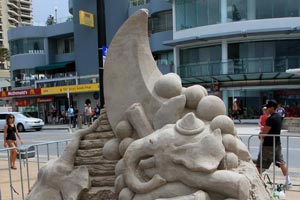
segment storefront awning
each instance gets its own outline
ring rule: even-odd
[[[35,70],[38,71],[52,70],[57,69],[65,68],[67,65],[74,64],[74,61],[67,61],[65,62],[60,62],[46,65],[40,66],[35,67]]]

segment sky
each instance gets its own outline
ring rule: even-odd
[[[55,8],[57,8],[57,16],[58,22],[62,22],[66,20],[71,14],[68,11],[68,0],[32,0],[33,15],[33,19],[34,25],[45,25],[45,23],[49,15],[51,15],[55,16]]]

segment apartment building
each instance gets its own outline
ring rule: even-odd
[[[287,109],[287,116],[298,116],[300,112],[299,108],[300,90],[299,86],[300,80],[299,74],[288,72],[299,67],[300,59],[300,0],[246,0],[193,0],[189,1],[175,0],[164,1],[158,0],[126,0],[118,1],[118,7],[113,1],[105,0],[106,41],[108,48],[111,40],[118,29],[127,18],[138,9],[145,8],[149,9],[149,41],[153,55],[162,73],[175,72],[181,76],[184,86],[200,84],[206,87],[212,95],[216,95],[223,99],[230,113],[234,97],[238,99],[244,118],[256,118],[260,114],[261,106],[268,99],[276,99]],[[99,83],[98,73],[99,69],[98,54],[100,33],[97,29],[97,7],[95,1],[69,0],[69,7],[74,19],[72,23],[64,23],[42,28],[46,30],[36,31],[42,27],[19,27],[9,32],[10,37],[13,86],[14,90],[25,88],[34,89],[40,88],[46,82],[52,89],[65,84],[70,84],[74,86],[82,84]],[[81,93],[74,90],[70,91],[70,95],[75,105],[82,106],[86,97],[94,101],[98,101],[98,88],[93,88],[93,91],[84,91],[89,94],[80,99]],[[88,27],[80,24],[80,11],[92,14],[94,18],[94,27]],[[47,99],[52,103],[59,105],[67,101],[66,89],[62,89],[63,93],[52,95],[55,99]],[[72,74],[68,83],[60,83],[58,79],[53,79],[58,72],[65,76]],[[29,42],[27,47],[22,50],[27,52],[12,53],[19,51],[26,38]],[[36,108],[35,101],[26,103]],[[13,43],[17,47],[15,52]],[[41,93],[42,97],[48,95]],[[41,73],[42,69],[47,70]]]
[[[0,46],[2,46],[6,48],[8,48],[8,42],[7,31],[11,28],[22,26],[25,26],[32,25],[32,1],[30,0],[1,0],[0,3]],[[0,69],[7,69],[8,65],[7,63],[3,64],[0,64]]]
[[[183,85],[201,84],[208,88],[211,94],[220,96],[231,111],[234,97],[238,99],[244,118],[257,118],[261,112],[261,108],[267,99],[275,99],[286,107],[287,115],[299,117],[300,109],[300,75],[293,73],[287,73],[292,69],[299,68],[300,60],[300,0],[191,0],[187,1],[181,0],[168,0],[172,4],[173,18],[173,39],[162,43],[174,48],[174,62],[177,72],[183,80]]]

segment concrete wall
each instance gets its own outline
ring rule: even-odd
[[[76,71],[81,75],[98,74],[99,67],[98,56],[98,43],[97,20],[97,10],[96,1],[76,0],[76,4],[73,0],[73,12],[74,34],[74,43],[75,53]],[[79,24],[79,12],[80,10],[94,14],[94,21],[95,27],[93,28]]]
[[[125,21],[128,17],[128,7],[129,5],[128,0],[105,0],[105,4],[106,24],[106,37],[107,45],[109,46],[110,43],[115,34],[118,30],[119,28]]]

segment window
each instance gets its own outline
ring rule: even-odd
[[[56,42],[57,47],[56,50],[56,54],[61,54],[70,53],[74,52],[74,38],[72,37],[68,37],[70,38],[66,38],[58,39]]]
[[[174,60],[173,51],[168,51],[164,52],[157,52],[153,53],[153,56],[158,66],[158,67],[163,74],[170,73],[173,69],[174,64]]]
[[[246,3],[242,0],[228,0],[227,3],[227,13],[228,21],[235,21],[246,20],[247,18],[247,3]]]
[[[300,1],[298,0],[271,0],[273,1],[267,0],[256,0],[256,19],[276,18],[287,17],[299,17],[300,15],[300,9],[299,4],[300,6]]]
[[[44,53],[44,39],[42,38],[23,38],[25,39],[20,39],[11,41],[9,42],[10,50],[10,55],[24,54],[39,53]]]
[[[163,12],[157,13],[153,15],[149,18],[149,33],[153,33],[165,31],[172,30],[173,26],[172,25],[172,11],[165,11]]]
[[[195,27],[208,25],[213,24],[220,23],[220,17],[221,19],[220,10],[220,0],[175,0],[176,23],[176,30],[182,30]]]

